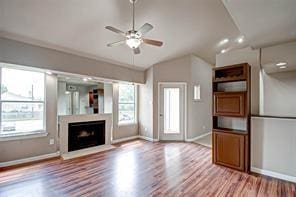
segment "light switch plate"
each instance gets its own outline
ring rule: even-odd
[[[50,139],[49,142],[50,145],[53,145],[54,143],[54,139]]]

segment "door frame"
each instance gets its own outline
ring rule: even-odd
[[[161,85],[174,85],[172,84],[180,85],[184,85],[184,122],[183,141],[186,141],[187,139],[187,82],[158,82],[158,99],[157,97],[158,101],[157,111],[158,129],[158,133],[157,140],[160,141],[160,102],[161,104],[160,97]]]

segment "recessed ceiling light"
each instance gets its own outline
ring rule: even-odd
[[[65,94],[70,94],[70,92],[68,91],[66,91]]]
[[[92,78],[90,77],[86,78],[89,80],[92,80]]]
[[[229,39],[228,38],[221,40],[219,43],[219,45],[223,45],[229,42]]]
[[[287,66],[281,66],[278,68],[283,69],[287,68]]]
[[[226,51],[226,49],[224,49],[220,51],[222,52],[220,53],[225,53]]]
[[[52,72],[48,71],[45,72],[49,75],[52,75]]]
[[[239,37],[241,38],[238,38],[237,42],[239,43],[243,43],[244,41],[244,37]]]
[[[275,65],[277,66],[284,66],[288,64],[285,62],[280,62]]]
[[[83,78],[83,81],[88,81],[88,79],[87,78]]]

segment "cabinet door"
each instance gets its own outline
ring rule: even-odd
[[[244,169],[244,149],[245,151],[244,144],[245,146],[244,139],[244,135],[225,133],[217,132],[213,132],[214,147],[213,152],[214,150],[214,163],[219,164],[239,170],[243,171]]]
[[[214,93],[214,115],[233,116],[240,117],[244,117],[245,115],[245,92],[216,92],[218,93]]]

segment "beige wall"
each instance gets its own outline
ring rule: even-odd
[[[191,81],[188,85],[188,138],[193,138],[209,132],[211,132],[212,126],[212,67],[214,67],[201,59],[191,55]],[[193,93],[194,85],[200,85],[201,89],[201,101],[193,101],[194,96]]]
[[[70,54],[54,50],[27,44],[7,39],[0,38],[0,62],[10,63],[15,64],[45,69],[85,75],[109,79],[139,83],[145,83],[144,71],[138,71],[108,63],[91,59]],[[7,141],[0,141],[0,147],[1,153],[0,162],[15,160],[51,153],[58,151],[57,140],[57,88],[58,86],[56,77],[53,75],[47,77],[47,89],[46,120],[48,136],[44,137]],[[117,139],[138,135],[138,124],[131,125],[119,126],[117,124],[118,115],[116,110],[118,109],[117,98],[116,96],[113,101],[114,123],[113,139]],[[55,145],[49,145],[49,139],[55,139]],[[112,95],[118,95],[116,87]]]
[[[190,56],[186,56],[184,57],[165,62],[157,64],[153,66],[153,138],[156,139],[158,138],[158,83],[161,82],[183,82],[190,83]]]
[[[211,126],[211,73],[212,66],[199,58],[188,54],[187,56],[164,62],[155,65],[147,70],[146,71],[146,85],[140,85],[140,94],[139,106],[140,111],[139,124],[139,131],[141,135],[156,139],[158,138],[158,82],[183,82],[187,83],[187,139],[191,139],[205,133],[210,132]],[[199,84],[201,85],[202,97],[202,101],[193,101],[193,86]],[[153,127],[150,126],[152,123]]]
[[[58,151],[57,138],[58,137],[57,130],[57,78],[52,75],[46,75],[46,132],[48,132],[48,136],[28,139],[15,140],[7,141],[0,141],[0,148],[1,151],[0,156],[0,162],[3,162],[20,159],[41,155],[46,154],[53,153]],[[55,144],[50,146],[49,141],[50,139],[55,139]]]
[[[36,46],[24,43],[3,38],[0,38],[0,62],[10,63],[40,68],[84,75],[103,78],[108,79],[118,80],[139,83],[144,83],[144,71],[139,71],[101,61],[91,59],[50,49]]]

